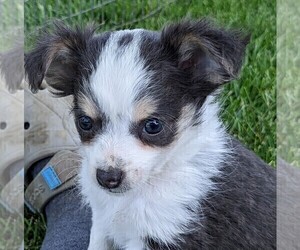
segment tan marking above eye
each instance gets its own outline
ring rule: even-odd
[[[196,107],[195,106],[191,104],[188,104],[183,107],[182,107],[180,116],[178,122],[178,131],[182,131],[183,130],[191,124],[196,111]]]
[[[85,114],[86,115],[94,119],[96,119],[99,115],[99,114],[97,110],[96,104],[95,104],[86,96],[82,94],[81,93],[78,97],[78,105],[79,107]]]
[[[143,98],[143,99],[138,101],[134,108],[133,115],[133,120],[137,122],[145,119],[152,115],[157,109],[157,105],[155,101],[153,99],[149,98]]]

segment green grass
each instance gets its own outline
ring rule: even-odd
[[[40,249],[41,244],[43,240],[45,232],[46,232],[46,221],[44,216],[42,215],[37,214],[33,214],[27,209],[25,209],[25,215],[24,213],[25,218],[24,223],[24,233],[25,245],[25,249],[32,250],[36,250]]]
[[[92,7],[93,0],[86,1],[83,6],[80,0],[74,0],[71,5],[64,5],[54,6],[57,1],[51,0],[40,1],[37,5],[37,1],[29,0],[25,6],[26,47],[30,49],[37,33],[38,27],[42,27],[46,20],[54,18],[62,18],[70,24],[93,22],[99,24],[101,30],[140,27],[155,30],[159,29],[166,23],[184,18],[199,18],[206,16],[216,19],[218,23],[229,27],[238,28],[242,27],[247,32],[251,33],[251,41],[247,49],[247,54],[240,79],[225,86],[224,93],[221,97],[224,111],[222,115],[229,132],[237,137],[246,145],[253,150],[264,160],[275,167],[276,149],[276,89],[275,85],[276,69],[276,2],[272,0],[233,1],[229,0],[206,0],[198,1],[178,0],[163,6],[156,1],[136,1],[126,0],[114,2],[103,7],[88,11],[80,15],[75,15],[71,18],[66,18],[73,13],[79,13]],[[26,243],[29,249],[38,249],[42,239],[45,227],[43,221],[40,217],[31,217],[27,214],[25,234]],[[149,19],[143,17],[150,13]],[[145,3],[142,9],[141,2]],[[46,24],[52,23],[47,20]],[[70,2],[65,0],[60,2]]]

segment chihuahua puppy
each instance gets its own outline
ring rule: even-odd
[[[82,164],[79,176],[79,181],[83,198],[91,207],[93,216],[89,250],[122,249],[126,250],[163,249],[275,249],[276,240],[275,171],[228,134],[219,118],[219,108],[216,97],[222,85],[236,78],[239,73],[249,38],[240,32],[217,27],[209,21],[203,19],[198,21],[184,21],[164,27],[160,33],[141,29],[116,31],[96,34],[91,27],[73,29],[57,24],[55,31],[40,38],[34,50],[26,55],[25,66],[28,81],[33,91],[38,91],[44,78],[58,97],[73,95],[73,115],[82,144],[79,151],[82,157]]]

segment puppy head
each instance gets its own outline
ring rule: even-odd
[[[83,30],[77,29],[73,30],[58,24],[53,34],[48,34],[41,39],[34,50],[25,57],[25,68],[30,86],[34,91],[38,90],[44,78],[59,96],[74,95],[74,115],[77,128],[82,141],[82,152],[83,158],[82,177],[94,186],[101,187],[113,193],[123,192],[130,189],[139,189],[145,183],[167,171],[175,171],[168,164],[189,156],[189,148],[185,153],[181,152],[190,142],[199,141],[197,129],[202,122],[203,103],[219,86],[236,78],[240,69],[246,45],[248,41],[241,33],[217,28],[205,20],[194,22],[187,21],[165,27],[161,32],[155,32],[143,30],[126,30],[95,35],[93,29],[89,28]]]

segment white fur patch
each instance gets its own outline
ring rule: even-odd
[[[132,114],[131,113],[133,105],[132,104],[139,91],[139,89],[146,86],[149,75],[143,68],[144,64],[139,54],[139,49],[140,37],[142,30],[126,30],[113,33],[108,40],[104,49],[101,53],[98,63],[97,69],[90,79],[92,91],[96,96],[101,108],[110,118],[114,122],[121,114],[126,115]],[[121,37],[128,33],[132,34],[134,36],[132,41],[126,47],[120,47],[118,43]]]

